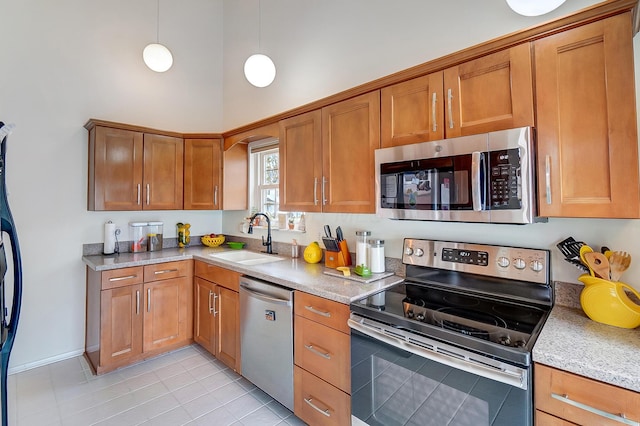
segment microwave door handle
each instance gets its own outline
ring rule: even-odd
[[[483,198],[482,190],[483,186],[482,177],[482,173],[483,153],[477,151],[472,153],[471,176],[471,188],[472,206],[474,211],[479,211],[483,210]]]

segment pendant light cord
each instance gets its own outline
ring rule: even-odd
[[[259,45],[258,52],[261,52],[261,0],[258,0],[259,4]]]
[[[157,0],[157,32],[156,41],[159,45],[159,28],[160,10],[160,0]]]

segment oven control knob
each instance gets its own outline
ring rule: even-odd
[[[538,260],[534,260],[530,263],[530,267],[533,271],[538,272],[542,271],[544,268],[544,266],[542,262]]]
[[[407,247],[405,250],[405,254],[408,256],[411,256],[413,253],[414,252],[412,248],[411,247]]]
[[[510,337],[505,335],[506,336],[501,336],[499,339],[499,343],[505,346],[510,346],[511,344],[511,342]]]
[[[414,312],[411,310],[407,310],[406,315],[407,318],[412,319],[414,318]]]
[[[419,321],[424,321],[425,319],[425,318],[424,314],[421,313],[417,315],[416,318]]]
[[[509,258],[502,256],[497,259],[497,263],[499,267],[505,268],[509,266],[510,264]]]
[[[417,248],[414,252],[417,257],[420,257],[424,255],[424,253],[423,249],[419,248]]]
[[[515,260],[514,258],[513,264],[516,269],[522,270],[526,268],[526,262],[521,258],[516,258]]]

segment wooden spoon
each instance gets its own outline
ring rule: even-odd
[[[631,261],[631,255],[625,252],[618,251],[614,251],[609,258],[610,268],[611,281],[617,282],[620,278],[623,273],[627,270],[630,265]]]
[[[594,272],[596,276],[603,279],[608,280],[610,279],[610,271],[609,262],[605,255],[601,253],[595,252],[588,252],[584,253],[584,257],[588,265]]]

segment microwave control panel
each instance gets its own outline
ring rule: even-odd
[[[516,148],[505,150],[493,151],[489,153],[489,161],[490,203],[491,209],[517,209],[521,208],[522,194],[522,186],[520,168],[520,161],[519,150]]]

